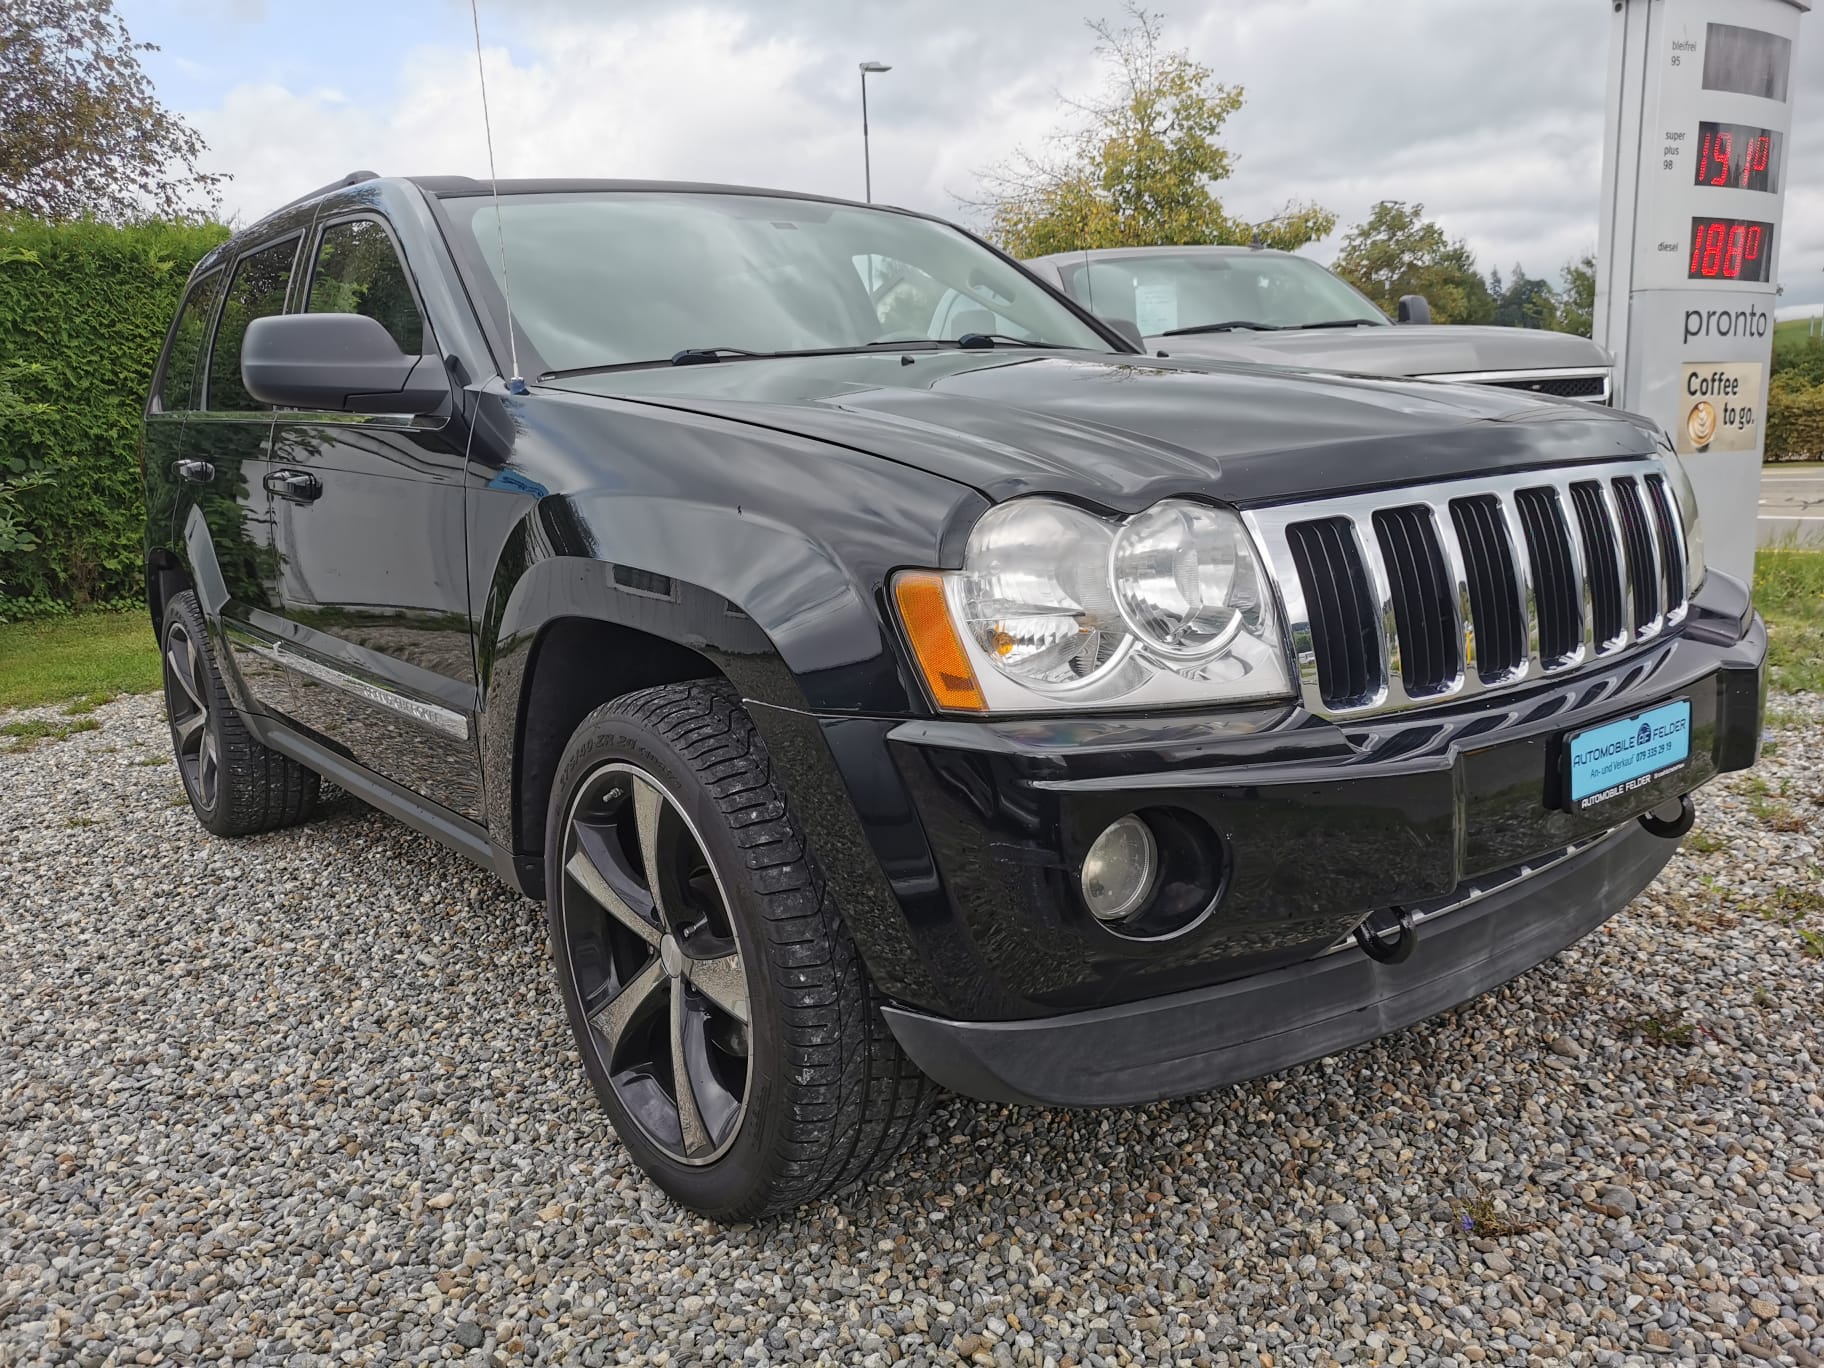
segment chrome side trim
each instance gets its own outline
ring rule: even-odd
[[[1593,395],[1571,396],[1582,402],[1611,405],[1613,390],[1612,368],[1595,367],[1554,368],[1466,372],[1431,373],[1409,377],[1415,379],[1451,383],[1488,384],[1516,388],[1534,381],[1570,379],[1596,379],[1601,381],[1601,392]]]
[[[1354,718],[1435,705],[1512,690],[1544,677],[1561,678],[1644,646],[1684,619],[1688,603],[1666,604],[1661,571],[1667,553],[1684,559],[1684,547],[1665,548],[1645,477],[1664,474],[1657,458],[1634,459],[1396,488],[1372,493],[1246,510],[1242,515],[1266,569],[1278,586],[1303,704],[1321,717]],[[1346,706],[1327,705],[1321,693],[1310,603],[1292,557],[1288,532],[1295,524],[1338,519],[1352,530],[1361,553],[1375,619],[1381,686],[1369,697]],[[1414,698],[1407,694],[1400,669],[1401,646],[1393,607],[1394,587],[1372,518],[1377,509],[1429,506],[1453,592],[1450,630],[1458,633],[1460,673],[1444,689]],[[1517,668],[1484,682],[1477,666],[1477,635],[1468,562],[1450,509],[1453,500],[1478,496],[1493,497],[1513,560],[1514,583],[1498,590],[1513,596],[1520,608],[1526,647]],[[1518,509],[1519,490],[1548,490],[1570,550],[1583,626],[1583,641],[1569,658],[1547,662],[1541,656],[1538,584]],[[1586,483],[1595,485],[1605,529],[1606,554],[1612,555],[1621,591],[1622,632],[1611,641],[1595,640],[1593,591],[1570,487]],[[1659,587],[1657,617],[1637,631],[1634,626],[1632,576],[1624,552],[1615,483],[1630,478],[1647,523]]]
[[[469,720],[461,714],[433,703],[412,697],[328,665],[280,641],[267,638],[240,624],[223,620],[223,632],[246,648],[291,670],[365,701],[393,712],[430,730],[459,741],[467,741],[470,735]]]

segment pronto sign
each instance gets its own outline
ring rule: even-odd
[[[1785,186],[1792,177],[1792,96],[1800,22],[1810,0],[1610,0],[1614,7],[1595,336],[1618,357],[1617,404],[1655,419],[1669,433],[1699,495],[1709,563],[1745,580],[1751,578],[1756,540],[1759,483]]]

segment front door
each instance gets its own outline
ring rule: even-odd
[[[455,813],[479,820],[483,811],[474,723],[476,680],[469,615],[464,523],[464,456],[448,404],[442,413],[418,415],[281,411],[263,483],[270,493],[279,606],[285,621],[280,655],[291,672],[289,714],[296,722],[347,752],[353,759]],[[312,312],[357,312],[379,319],[408,354],[437,355],[436,345],[392,236],[382,219],[364,214],[320,226],[312,245],[304,308]]]

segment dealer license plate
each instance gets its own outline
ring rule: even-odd
[[[1682,699],[1571,735],[1566,741],[1565,764],[1571,807],[1581,810],[1621,797],[1686,764],[1690,753],[1691,704]]]

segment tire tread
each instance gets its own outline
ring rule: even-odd
[[[772,1156],[775,1181],[746,1218],[785,1211],[852,1183],[902,1148],[924,1120],[937,1089],[902,1052],[879,1010],[881,1002],[749,716],[732,687],[719,681],[698,681],[643,689],[618,698],[601,709],[652,729],[675,749],[701,781],[744,859],[748,884],[760,897],[767,951],[763,970],[782,1009],[784,1038],[795,1057],[785,1063],[789,1117]]]
[[[177,617],[203,654],[212,718],[217,725],[221,751],[217,801],[212,813],[193,806],[199,821],[215,835],[226,837],[246,836],[300,824],[314,816],[320,798],[321,778],[315,771],[263,745],[251,734],[228,693],[217,664],[214,645],[208,633],[199,601],[192,590],[175,595],[167,609],[166,623]],[[164,633],[160,630],[161,655]]]

